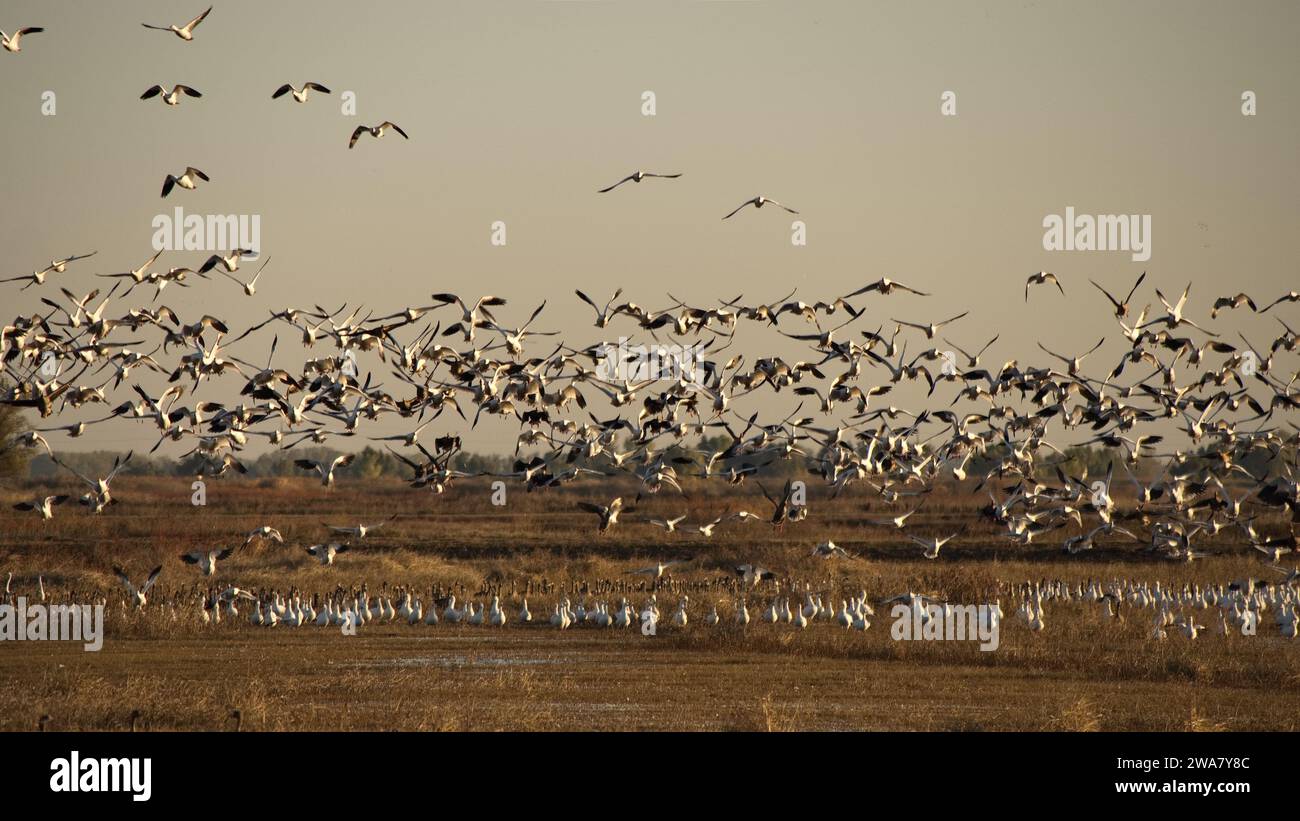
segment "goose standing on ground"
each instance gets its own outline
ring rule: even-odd
[[[792,214],[798,214],[799,212],[775,200],[760,195],[744,202],[730,213],[721,219],[726,220],[733,216],[745,207],[752,205],[757,209],[761,209],[766,204],[770,204],[775,205],[783,209]]]
[[[150,87],[139,98],[145,100],[155,97],[160,97],[167,106],[177,106],[181,100],[183,95],[195,98],[202,98],[202,94],[191,87],[181,84],[174,85],[170,92],[161,84]]]
[[[166,198],[176,185],[188,190],[196,190],[199,180],[210,181],[209,177],[202,171],[193,167],[187,167],[179,177],[170,174],[166,176],[160,197]]]
[[[294,100],[299,103],[305,103],[311,90],[315,90],[325,94],[330,94],[331,90],[322,85],[314,82],[306,82],[300,90],[294,89],[292,85],[287,83],[278,88],[272,95],[272,99],[276,99],[291,91]]]
[[[385,121],[379,125],[373,127],[359,126],[353,131],[348,145],[349,149],[353,148],[363,133],[368,133],[373,137],[377,139],[382,138],[390,128],[395,131],[409,141],[409,137],[403,129],[390,121]]]
[[[218,551],[214,549],[205,553],[197,551],[179,555],[180,559],[188,564],[197,565],[203,576],[214,576],[217,562],[229,558],[234,552],[233,547]]]
[[[170,25],[166,26],[161,26],[149,24],[142,24],[143,27],[150,29],[173,32],[184,41],[189,41],[193,40],[193,32],[212,10],[211,6],[195,18],[183,26]]]
[[[118,566],[113,566],[113,572],[126,588],[128,595],[136,609],[142,609],[147,602],[146,595],[155,583],[161,572],[163,566],[160,565],[151,571],[143,585],[137,589],[123,569]]]
[[[624,178],[618,182],[606,188],[598,190],[597,193],[606,193],[611,191],[629,181],[637,183],[641,182],[644,178],[654,178],[675,179],[681,177],[682,173],[670,174],[655,173],[639,170]]]
[[[11,36],[0,30],[0,45],[6,50],[12,53],[17,53],[21,51],[20,38],[26,35],[43,32],[45,28],[39,27],[25,27],[19,29]]]

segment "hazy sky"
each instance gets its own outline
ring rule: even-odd
[[[42,25],[17,55],[0,51],[0,152],[4,161],[3,276],[19,275],[71,253],[100,252],[39,290],[0,286],[4,319],[33,310],[61,284],[80,294],[150,257],[151,219],[180,205],[191,213],[261,214],[263,251],[274,257],[251,299],[225,278],[162,294],[185,320],[210,311],[241,328],[284,306],[363,304],[381,313],[428,302],[433,291],[507,296],[498,318],[513,326],[550,299],[536,326],[582,344],[602,339],[573,288],[604,298],[619,286],[638,304],[665,309],[668,293],[703,305],[744,293],[749,300],[832,298],[886,274],[936,295],[869,300],[853,334],[895,318],[929,320],[972,311],[946,335],[971,348],[1001,332],[989,360],[1044,361],[1034,341],[1071,353],[1117,331],[1089,277],[1121,291],[1141,272],[1167,295],[1192,281],[1192,317],[1204,321],[1214,296],[1244,290],[1263,300],[1300,285],[1293,242],[1300,215],[1299,5],[1293,2],[899,3],[835,2],[307,2],[220,0],[189,44],[139,23],[185,23],[206,3],[4,0],[0,29]],[[1070,206],[1085,214],[1151,214],[1153,256],[1143,264],[1124,252],[1046,252],[1041,220]],[[792,246],[789,214],[770,208],[719,219],[742,201],[761,192],[802,211],[809,244]],[[80,448],[152,445],[154,433],[119,423],[83,439]],[[174,108],[136,98],[153,83],[193,85],[205,95]],[[207,171],[212,183],[159,199],[163,177],[190,164]],[[393,135],[346,150],[351,129],[387,119],[408,130],[410,142]],[[269,98],[276,86],[316,80],[335,92],[302,105]],[[467,445],[509,447],[518,424],[492,419]],[[1041,268],[1059,273],[1068,297],[1041,288],[1023,303],[1024,278]],[[1269,317],[1219,322],[1264,344],[1280,327]],[[593,193],[638,168],[685,175]],[[282,366],[333,350],[301,351],[294,331],[281,329]],[[261,362],[270,337],[243,342],[233,353]],[[233,401],[238,384],[200,388],[199,398]],[[207,254],[177,251],[158,264],[197,266]],[[743,324],[736,349],[774,353],[743,342],[770,338]],[[1258,116],[1241,116],[1242,91],[1258,94]],[[340,113],[342,91],[356,92],[357,117]],[[489,243],[495,219],[507,224],[507,246]],[[1123,349],[1114,339],[1097,356],[1108,368]],[[957,116],[942,117],[940,94],[957,96]],[[42,116],[41,94],[57,94],[57,115]],[[640,113],[645,90],[657,95],[657,116]],[[788,340],[782,350],[790,359],[813,357]],[[793,407],[785,393],[771,408]]]

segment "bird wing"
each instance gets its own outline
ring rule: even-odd
[[[724,220],[728,219],[733,216],[746,206],[756,203],[757,199],[751,199],[744,202],[727,215],[722,218]]]
[[[151,571],[145,583],[140,590],[142,594],[147,592],[156,582],[162,570],[162,565],[160,565]]]
[[[602,189],[598,190],[597,193],[606,193],[635,178],[635,175],[629,175],[614,184]]]
[[[182,28],[192,32],[208,15],[212,11],[211,5],[210,7],[188,23]]]
[[[123,569],[115,565],[113,569],[114,574],[133,597],[135,594],[135,588],[129,577]]]

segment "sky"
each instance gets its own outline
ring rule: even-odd
[[[61,284],[80,295],[150,257],[153,219],[181,205],[187,213],[259,215],[263,255],[272,258],[252,298],[224,278],[162,296],[186,321],[211,312],[241,329],[286,306],[360,306],[381,314],[429,302],[431,292],[507,296],[497,318],[514,326],[547,301],[536,326],[577,345],[618,337],[591,327],[591,311],[571,293],[578,287],[602,301],[617,288],[638,305],[667,309],[673,297],[702,306],[743,294],[746,301],[831,299],[886,275],[934,294],[869,298],[852,334],[900,319],[929,321],[971,311],[943,335],[971,349],[1000,333],[988,359],[1048,363],[1034,343],[1071,354],[1108,335],[1097,369],[1108,368],[1124,350],[1104,299],[1087,280],[1124,292],[1146,270],[1135,308],[1191,285],[1190,314],[1205,321],[1213,297],[1244,291],[1267,302],[1300,284],[1293,238],[1300,215],[1299,5],[1292,2],[630,2],[369,2],[220,0],[189,43],[139,23],[182,24],[204,9],[204,2],[5,0],[0,29],[42,25],[17,54],[0,51],[0,154],[5,160],[0,276],[18,276],[72,253],[99,252],[39,289],[0,285],[4,319],[32,312]],[[1042,220],[1069,207],[1079,213],[1150,215],[1151,258],[1135,262],[1126,251],[1048,251]],[[141,447],[156,439],[146,426],[98,426],[68,449]],[[735,351],[812,359],[807,347],[742,324]],[[470,449],[511,449],[518,423],[490,419],[465,440]],[[1264,345],[1281,327],[1270,317],[1233,316],[1214,327]],[[152,84],[190,84],[204,95],[173,108],[138,96]],[[385,120],[401,124],[411,140],[391,135],[346,149],[353,128]],[[160,199],[161,180],[191,164],[212,182]],[[270,92],[309,79],[334,91],[300,105]],[[284,328],[277,365],[333,352],[298,348],[297,332]],[[594,193],[639,168],[684,176]],[[760,193],[800,210],[797,218],[771,207],[720,217]],[[1023,299],[1025,277],[1041,269],[1057,273],[1066,295],[1041,287]],[[231,352],[261,363],[271,340],[258,334]],[[165,252],[158,266],[199,265],[207,252]],[[237,385],[200,387],[197,398],[231,402]],[[760,401],[783,416],[794,404],[785,394]],[[806,224],[807,245],[790,242],[795,218]],[[1242,116],[1244,91],[1254,92],[1258,113]],[[506,223],[506,245],[491,243],[495,221]],[[341,111],[343,91],[355,94],[356,116]],[[947,91],[955,94],[955,117],[940,110]],[[41,112],[46,90],[55,92],[55,114]],[[645,91],[655,94],[655,115],[642,114]],[[405,429],[405,422],[385,421],[375,435]],[[791,333],[810,328],[787,316]]]

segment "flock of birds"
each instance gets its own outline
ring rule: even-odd
[[[874,525],[895,531],[932,560],[960,545],[965,531],[917,534],[908,520],[938,486],[951,482],[989,497],[979,514],[1015,546],[1057,539],[1070,554],[1128,542],[1156,556],[1187,563],[1210,554],[1195,544],[1235,533],[1280,576],[1200,589],[1170,590],[1135,582],[1021,588],[1016,611],[1041,630],[1043,601],[1070,598],[1155,609],[1164,628],[1179,608],[1218,607],[1225,623],[1272,608],[1285,635],[1295,636],[1297,571],[1278,564],[1296,547],[1294,525],[1300,518],[1296,372],[1276,362],[1296,350],[1300,337],[1274,309],[1300,301],[1294,290],[1264,304],[1243,293],[1216,300],[1210,315],[1245,310],[1277,321],[1266,344],[1230,341],[1190,317],[1189,286],[1173,302],[1156,288],[1160,309],[1133,308],[1144,274],[1121,300],[1099,284],[1123,349],[1109,369],[1089,375],[1083,365],[1108,339],[1079,354],[1042,348],[1050,363],[984,361],[997,335],[973,352],[946,339],[968,312],[937,321],[893,318],[879,304],[900,291],[922,299],[930,294],[886,277],[831,299],[806,302],[793,292],[768,303],[736,298],[695,306],[670,295],[658,310],[622,300],[621,288],[602,304],[578,290],[575,296],[593,310],[595,329],[623,325],[629,335],[690,342],[711,360],[648,379],[610,378],[612,352],[607,344],[550,340],[561,332],[533,330],[546,301],[515,327],[498,318],[508,301],[501,297],[433,293],[426,303],[379,316],[363,307],[284,307],[240,331],[222,317],[156,304],[169,283],[186,288],[218,271],[253,298],[262,268],[247,282],[235,275],[251,251],[235,249],[190,267],[155,268],[163,251],[128,271],[96,274],[115,281],[108,293],[50,289],[58,277],[95,253],[72,255],[3,282],[38,289],[43,310],[17,316],[0,331],[0,352],[6,380],[0,403],[34,411],[41,420],[102,405],[104,416],[24,430],[0,448],[42,448],[84,486],[76,501],[95,515],[118,503],[111,484],[133,458],[127,452],[105,476],[88,476],[65,465],[49,440],[56,433],[73,440],[102,425],[152,427],[160,447],[173,444],[207,478],[247,472],[240,456],[254,437],[281,449],[346,442],[383,418],[409,419],[407,433],[375,437],[410,471],[409,484],[436,493],[473,474],[456,468],[461,436],[449,429],[427,446],[420,433],[437,420],[475,427],[485,415],[518,422],[513,469],[491,475],[539,492],[593,477],[634,476],[642,494],[684,493],[685,477],[759,486],[770,511],[739,511],[690,525],[683,516],[651,520],[667,534],[688,532],[706,539],[733,522],[793,526],[810,519],[808,496],[793,479],[775,494],[760,483],[767,468],[796,459],[834,496],[857,484],[891,505],[915,505]],[[315,595],[225,587],[196,591],[205,620],[236,617],[239,601],[252,602],[250,618],[258,624],[336,624],[377,619],[498,625],[510,621],[498,596],[460,609],[452,597],[421,599],[410,589],[372,599],[365,588]],[[779,573],[752,563],[735,567],[735,591],[776,587],[757,619],[803,626],[820,618],[865,630],[873,611],[865,592],[850,598],[805,590],[803,605]],[[673,562],[633,571],[652,578],[652,596],[636,612],[628,601],[556,601],[551,623],[626,626],[659,617],[657,594]],[[745,324],[771,329],[800,344],[800,357],[723,355]],[[902,384],[924,385],[927,398],[951,391],[951,403],[915,411],[875,402]],[[600,534],[610,534],[637,506],[619,499],[579,502]],[[336,538],[303,549],[327,568],[375,528],[335,528]],[[734,404],[758,391],[795,396],[793,410],[778,419],[739,412]],[[1050,433],[1067,446],[1098,446],[1113,456],[1104,477],[1081,472]],[[324,461],[299,459],[296,466],[330,488],[355,459],[347,454]],[[293,332],[311,354],[299,365],[277,364],[279,331]],[[137,586],[125,569],[115,568],[133,607],[144,608],[161,566]],[[224,547],[181,556],[207,579],[235,548]],[[141,96],[173,105],[203,95],[191,87],[154,85]],[[195,188],[209,176],[193,166],[165,178],[162,195]],[[58,494],[15,505],[48,521],[73,494]],[[192,399],[205,381],[239,389],[229,402]],[[183,25],[146,25],[191,41],[211,8]],[[330,89],[310,82],[275,90],[300,102]],[[1025,281],[1025,301],[1037,285],[1066,289],[1055,273],[1037,272]],[[349,148],[363,135],[408,134],[390,121],[353,131]],[[811,549],[830,561],[857,556],[827,539]],[[675,179],[682,175],[638,171],[598,192],[649,179]],[[1174,429],[1185,435],[1188,449],[1154,450]],[[387,386],[359,364],[368,355],[392,376]],[[25,27],[1,41],[10,52],[41,27]],[[799,212],[759,195],[724,216],[767,205]],[[686,625],[690,595],[683,595],[667,620]],[[1118,466],[1134,489],[1132,505],[1112,482]],[[155,289],[147,305],[126,302],[138,286]],[[246,537],[283,541],[266,525]],[[751,614],[742,596],[733,617],[746,624]],[[613,414],[600,417],[587,401],[599,397]],[[721,447],[702,447],[704,436],[722,436]],[[525,600],[515,619],[533,621]],[[1081,433],[1065,444],[1053,430]],[[703,621],[721,621],[715,605]]]

